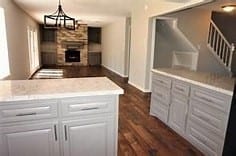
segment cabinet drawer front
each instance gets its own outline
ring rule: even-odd
[[[172,91],[178,93],[183,94],[181,95],[188,96],[189,94],[190,86],[188,84],[175,80],[174,80],[172,84]]]
[[[156,100],[152,100],[150,107],[150,115],[157,117],[159,119],[165,123],[167,123],[168,119],[168,117],[169,107],[164,104],[160,101]]]
[[[164,76],[154,73],[153,74],[152,81],[153,83],[163,87],[168,88],[170,89],[171,87],[171,79],[168,77]]]
[[[35,101],[31,101],[26,103],[29,103],[27,104],[25,103],[4,105],[5,106],[0,106],[0,121],[1,123],[8,122],[23,121],[35,119],[41,119],[53,117],[56,117],[58,113],[57,108],[57,103],[56,101],[48,102],[47,101],[41,102]]]
[[[210,107],[207,105],[203,103],[199,102],[195,100],[191,100],[190,103],[190,118],[196,122],[200,125],[204,126],[207,130],[208,129],[212,131],[223,138],[224,138],[226,130],[227,124],[227,115],[217,109]]]
[[[231,104],[231,100],[232,98],[228,96],[214,91],[209,89],[202,88],[192,87],[191,92],[191,98],[195,99],[209,105],[210,106],[222,111],[226,113],[229,113]]]
[[[166,88],[161,87],[156,85],[153,85],[152,92],[152,98],[158,99],[158,100],[163,102],[163,104],[168,105],[170,104],[170,90]]]
[[[91,114],[104,113],[110,113],[115,112],[115,106],[116,100],[115,102],[115,97],[101,96],[97,96],[99,97],[85,97],[69,99],[65,99],[61,101],[62,112],[63,116],[71,116],[81,114],[87,115]]]
[[[206,130],[197,124],[189,120],[187,127],[187,132],[186,130],[188,140],[193,144],[206,155],[213,156],[217,156],[221,155],[223,147],[224,141],[220,138],[216,137],[218,136]]]

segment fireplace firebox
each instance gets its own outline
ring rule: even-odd
[[[80,51],[75,49],[67,49],[65,52],[65,61],[68,62],[80,62]]]

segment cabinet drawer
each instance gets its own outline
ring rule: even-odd
[[[153,96],[151,97],[157,99],[162,102],[166,105],[169,105],[170,103],[170,93],[169,89],[164,88],[156,86],[157,85],[153,85],[152,92],[151,96]]]
[[[159,119],[165,123],[167,123],[168,119],[168,117],[169,107],[162,103],[162,102],[155,99],[154,100],[152,99],[150,107],[150,115],[157,117]]]
[[[209,130],[224,138],[226,130],[228,118],[227,119],[227,115],[217,109],[216,109],[205,104],[195,100],[191,100],[190,103],[190,116],[191,120],[195,121],[195,122]]]
[[[159,86],[166,87],[164,88],[169,88],[170,90],[171,86],[171,79],[168,77],[164,76],[154,73],[153,74],[152,80],[153,84],[155,84]]]
[[[193,86],[191,89],[191,98],[195,99],[208,105],[222,111],[226,113],[229,113],[231,104],[231,100],[232,98],[228,96],[212,90],[208,89],[195,87]]]
[[[100,96],[96,97],[84,97],[68,99],[65,99],[61,101],[62,113],[63,116],[71,116],[81,114],[87,115],[101,113],[110,113],[115,112],[115,110],[116,98],[111,96]]]
[[[190,86],[187,84],[183,82],[176,80],[174,80],[172,84],[172,91],[176,93],[183,94],[181,95],[188,96],[189,94]]]
[[[0,123],[8,122],[23,121],[35,119],[41,119],[53,117],[57,117],[58,112],[57,107],[57,102],[55,101],[28,101],[26,102],[17,102],[13,104],[8,103],[8,104],[0,106]]]
[[[188,125],[187,123],[187,128],[186,132],[188,140],[196,147],[206,155],[209,156],[218,156],[222,155],[224,140],[223,140],[212,133],[206,130],[197,124],[189,120]]]

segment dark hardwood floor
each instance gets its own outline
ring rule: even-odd
[[[150,97],[148,94],[145,94],[128,84],[126,80],[117,75],[110,71],[104,68],[99,66],[94,67],[46,67],[48,68],[59,69],[63,69],[64,73],[63,74],[63,78],[87,77],[100,76],[105,76],[111,79],[117,84],[124,89],[125,93],[120,96],[119,115],[119,129],[118,156],[198,156],[203,155],[189,143],[165,125],[159,120],[149,115]]]

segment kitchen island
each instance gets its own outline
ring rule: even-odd
[[[117,156],[118,128],[118,114],[119,94],[123,94],[123,90],[110,80],[104,77],[96,77],[92,78],[53,79],[37,80],[24,80],[0,81],[0,156],[75,156],[79,155],[84,156],[90,156],[94,155],[101,156]]]
[[[223,150],[225,137],[231,106],[235,79],[233,78],[222,76],[215,74],[191,71],[183,68],[160,68],[156,69],[153,69],[152,82],[152,94],[151,99],[150,114],[158,118],[175,131],[190,142],[197,148],[202,151],[204,155],[221,156]]]

